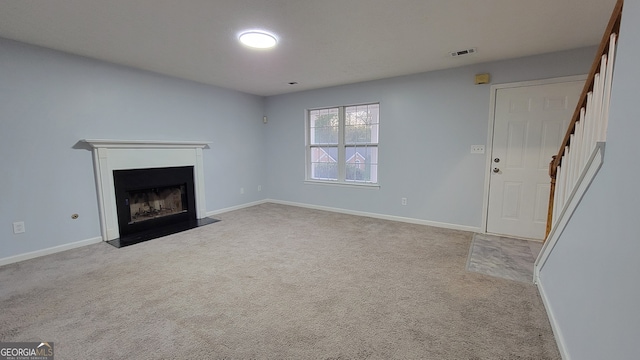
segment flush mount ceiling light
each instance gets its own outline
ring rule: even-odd
[[[260,30],[249,30],[241,33],[238,37],[239,41],[245,45],[249,47],[260,49],[266,49],[274,47],[277,43],[277,40],[275,36],[267,32]]]

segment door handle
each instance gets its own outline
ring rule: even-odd
[[[493,171],[495,173],[499,173],[500,169],[498,168],[494,168]]]

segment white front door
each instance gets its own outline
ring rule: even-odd
[[[552,84],[496,89],[495,104],[495,112],[492,147],[487,220],[487,232],[509,236],[542,240],[545,235],[550,184],[548,167],[553,155],[557,154],[583,87],[585,81],[572,81]]]

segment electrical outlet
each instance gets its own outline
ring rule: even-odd
[[[260,191],[261,191],[262,188],[261,185],[258,185],[257,190]]]
[[[25,225],[23,221],[18,221],[20,222],[13,222],[13,228],[14,234],[24,233],[25,231]]]
[[[485,146],[483,145],[472,145],[471,148],[471,153],[474,154],[484,154],[485,152]]]
[[[407,204],[407,198],[403,197],[402,199],[401,197],[401,204],[404,206],[408,205]]]
[[[240,194],[244,194],[244,188],[240,188]]]

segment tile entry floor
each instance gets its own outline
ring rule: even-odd
[[[475,233],[470,248],[466,269],[470,271],[481,273],[492,276],[529,283],[533,283],[533,273],[534,263],[544,243],[536,241],[517,239],[487,234],[481,234]]]

